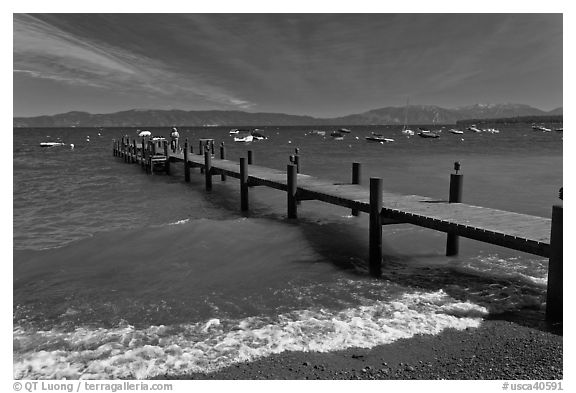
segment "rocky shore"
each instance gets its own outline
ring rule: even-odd
[[[502,320],[485,320],[479,328],[460,331],[448,330],[438,335],[421,335],[368,349],[354,348],[342,351],[326,353],[310,352],[287,352],[260,359],[254,362],[237,364],[210,374],[192,374],[177,376],[159,376],[158,379],[184,379],[188,380],[205,379],[223,380],[232,379],[288,379],[292,380],[313,379],[329,380],[340,379],[387,379],[406,380],[410,379],[429,380],[443,379],[468,380],[502,379],[509,380],[554,380],[563,379],[563,340],[561,326],[545,326],[544,322],[530,323]]]

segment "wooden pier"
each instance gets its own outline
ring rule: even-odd
[[[166,141],[131,142],[126,139],[114,143],[113,153],[128,162],[139,163],[149,174],[159,170],[169,173],[171,163],[180,162],[184,164],[185,181],[190,181],[190,168],[199,168],[205,179],[205,189],[212,189],[212,176],[219,175],[224,182],[228,176],[240,180],[241,210],[249,210],[249,188],[256,186],[270,187],[287,193],[287,218],[297,218],[298,204],[304,200],[316,200],[351,209],[354,216],[361,212],[370,214],[369,243],[369,273],[377,277],[381,274],[382,252],[382,225],[407,223],[447,233],[446,256],[457,255],[459,236],[549,258],[546,317],[551,321],[562,321],[562,268],[563,258],[562,243],[563,231],[562,224],[563,206],[554,206],[551,219],[465,204],[461,202],[463,176],[458,173],[460,165],[455,163],[455,173],[451,175],[449,199],[445,201],[417,195],[402,195],[383,191],[381,178],[370,178],[369,189],[361,185],[361,163],[353,163],[351,184],[336,184],[332,181],[299,173],[300,159],[297,148],[285,171],[255,165],[253,151],[248,151],[248,159],[242,158],[237,162],[227,160],[225,146],[221,143],[219,158],[215,157],[213,140],[201,140],[196,155],[186,139],[182,150],[172,151],[168,149]]]

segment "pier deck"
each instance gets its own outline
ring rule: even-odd
[[[381,217],[449,233],[545,257],[549,257],[551,219],[459,203],[450,203],[445,200],[437,200],[427,197],[415,195],[405,195],[383,192]],[[370,213],[370,190],[361,185],[347,184],[335,184],[331,181],[317,178],[306,174],[297,174],[297,199],[304,200],[313,199],[367,213]],[[248,183],[254,186],[261,185],[284,191],[288,190],[287,172],[256,165],[249,165]],[[211,164],[212,172],[240,179],[240,163],[213,158]],[[205,168],[204,156],[192,154],[188,158],[189,166],[194,167]],[[172,160],[184,162],[184,158],[182,153],[168,153]]]

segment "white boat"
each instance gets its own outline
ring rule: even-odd
[[[371,135],[373,136],[368,136],[364,138],[368,141],[384,143],[394,142],[394,139],[390,138],[386,138],[380,135]]]
[[[313,134],[321,136],[325,136],[326,132],[327,131],[313,130],[312,130],[311,134]]]
[[[420,132],[417,134],[421,137],[426,138],[439,138],[439,135],[436,134],[431,132],[430,130],[422,128],[420,128]]]
[[[493,128],[488,128],[486,129],[482,129],[482,132],[488,133],[492,133],[495,134],[501,132],[497,129]]]
[[[49,147],[64,146],[65,144],[66,143],[58,142],[41,142],[40,145],[42,147]]]
[[[256,131],[260,129],[255,129],[255,130],[251,132],[251,134],[255,140],[264,140],[268,138],[264,135]]]
[[[460,130],[454,129],[450,129],[449,132],[455,134],[464,134],[464,132]]]
[[[483,132],[474,124],[470,125],[472,126],[467,127],[467,130],[478,133]]]
[[[335,140],[342,140],[344,139],[344,135],[340,132],[339,131],[335,131],[330,134],[330,136]]]
[[[138,136],[141,137],[147,137],[151,136],[151,132],[148,130],[143,130],[139,132]]]
[[[405,117],[403,127],[401,132],[405,135],[411,136],[415,135],[415,132],[407,127],[408,109],[409,105],[409,101],[407,98],[407,102],[405,110]]]
[[[243,143],[252,142],[254,138],[254,136],[250,134],[249,134],[242,133],[237,136],[234,137],[234,142],[245,142]]]
[[[238,134],[239,132],[239,130],[237,129],[231,129],[229,132],[230,135]]]
[[[346,128],[341,128],[337,130],[339,131],[337,132],[344,133],[351,133],[351,130]]]
[[[549,132],[552,130],[549,128],[547,128],[541,125],[537,125],[533,124],[532,127],[533,130],[545,132]]]

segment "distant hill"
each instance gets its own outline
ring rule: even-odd
[[[363,113],[333,118],[319,118],[278,113],[254,113],[238,111],[216,111],[150,110],[131,110],[107,114],[92,114],[85,112],[70,112],[51,116],[23,117],[14,117],[13,122],[14,127],[138,127],[165,126],[261,126],[274,125],[278,126],[327,125],[374,125],[403,124],[406,114],[410,125],[425,124],[455,124],[458,120],[473,119],[504,118],[524,116],[562,115],[562,107],[547,112],[526,105],[516,104],[490,104],[488,105],[474,105],[451,109],[428,105],[412,105],[408,107],[389,107],[371,110]]]

